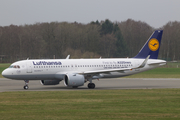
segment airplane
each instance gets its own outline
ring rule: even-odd
[[[70,55],[67,56],[66,59],[30,59],[18,61],[11,64],[9,68],[5,69],[1,74],[6,78],[18,80],[24,80],[25,82],[24,88],[25,90],[29,89],[28,84],[30,80],[40,80],[41,85],[57,85],[64,80],[64,85],[68,87],[76,88],[80,86],[83,86],[85,82],[89,81],[87,87],[91,89],[95,89],[95,84],[91,81],[95,79],[108,78],[114,78],[126,76],[135,74],[155,68],[166,64],[166,61],[164,60],[157,59],[159,51],[163,30],[157,30],[153,32],[153,33],[139,52],[135,57],[131,58],[109,58],[89,59],[69,59]]]

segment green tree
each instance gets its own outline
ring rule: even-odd
[[[129,52],[128,48],[124,40],[120,30],[119,30],[117,31],[116,31],[115,35],[117,39],[116,44],[116,54],[115,52],[114,57],[119,57],[117,58],[122,57],[127,57],[127,56]]]
[[[105,22],[102,23],[101,32],[102,35],[111,34],[113,31],[113,23],[107,19],[106,18]]]

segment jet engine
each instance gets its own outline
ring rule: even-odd
[[[85,82],[85,79],[83,75],[75,74],[66,74],[64,80],[64,84],[67,86],[74,87],[83,86]]]
[[[43,85],[58,85],[60,81],[61,80],[40,80],[40,83]]]

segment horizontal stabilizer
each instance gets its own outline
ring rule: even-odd
[[[156,61],[148,63],[148,65],[152,65],[163,64],[165,65],[166,63],[166,61],[162,60],[158,60],[160,61]]]

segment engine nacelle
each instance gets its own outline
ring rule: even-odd
[[[85,82],[85,79],[83,75],[73,74],[69,74],[65,75],[64,81],[66,82],[64,82],[66,86],[76,87],[79,86],[83,86]]]
[[[58,85],[60,81],[61,80],[40,80],[40,83],[43,85]]]

